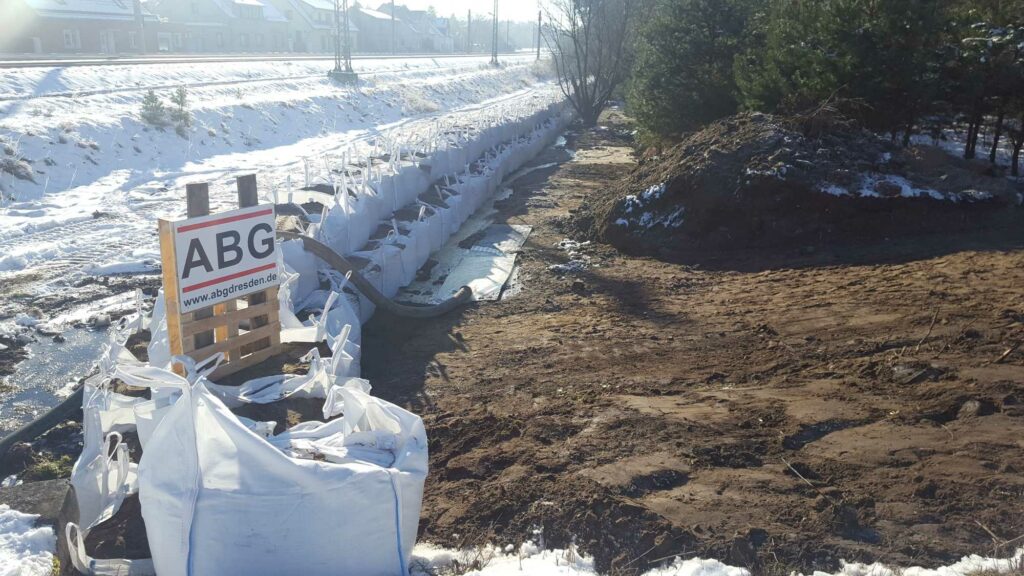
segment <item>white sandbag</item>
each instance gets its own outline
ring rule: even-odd
[[[302,240],[297,239],[280,242],[279,247],[284,259],[287,271],[297,273],[299,278],[294,285],[290,286],[292,302],[301,302],[310,293],[318,288],[318,277],[317,273],[318,265],[316,257],[311,253],[305,250]]]
[[[151,338],[147,348],[149,363],[154,366],[165,368],[169,367],[171,356],[168,332],[165,301],[163,289],[160,289],[157,294],[150,322]]]
[[[427,463],[426,437],[420,418],[394,405],[354,390],[345,392],[344,434],[390,432],[372,445],[365,440],[360,447],[392,457],[390,468],[356,458],[341,464],[291,458],[245,427],[200,380],[171,409],[153,435],[140,463],[140,497],[154,564],[160,576],[220,574],[228,566],[233,573],[257,575],[301,574],[310,576],[348,574],[394,576],[408,574],[408,561],[415,540]]]

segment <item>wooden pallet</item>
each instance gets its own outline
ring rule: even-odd
[[[213,380],[224,377],[258,364],[279,353],[281,349],[278,298],[279,287],[274,286],[267,289],[190,313],[181,314],[177,294],[172,229],[171,222],[161,220],[159,225],[169,342],[172,355],[186,355],[200,363],[219,353],[224,353],[224,362],[209,378]],[[205,183],[187,185],[188,217],[193,218],[209,214],[209,186]],[[238,177],[239,207],[244,208],[258,204],[255,175]],[[184,374],[183,366],[175,363],[174,370],[180,374]]]

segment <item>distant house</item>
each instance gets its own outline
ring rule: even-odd
[[[287,28],[288,50],[293,52],[334,53],[334,37],[336,33],[335,12],[335,0],[263,0],[271,3],[283,14],[288,23]],[[349,33],[353,51],[357,50],[359,29],[352,18],[349,22]],[[339,22],[343,22],[342,16]]]
[[[449,53],[454,51],[454,42],[449,32],[449,23],[447,19],[438,17],[429,11],[421,10],[413,10],[403,5],[395,5],[394,9],[396,16],[408,24],[414,30],[414,36],[409,39],[409,51],[432,53]],[[391,2],[381,5],[379,11],[383,12],[390,11]]]
[[[287,50],[288,20],[269,0],[152,0],[152,11],[158,15],[164,23],[158,37],[158,49],[163,52],[278,52]]]
[[[359,40],[356,46],[359,52],[366,53],[390,53],[392,49],[392,38],[394,38],[396,50],[400,52],[413,52],[418,42],[418,32],[406,22],[397,16],[393,20],[390,10],[390,4],[382,6],[382,10],[375,10],[362,6],[358,2],[350,5],[350,18],[360,30]]]
[[[0,21],[4,30],[0,35],[0,53],[69,54],[89,53],[98,54],[138,53],[155,44],[157,18],[140,2],[132,0],[0,0]]]

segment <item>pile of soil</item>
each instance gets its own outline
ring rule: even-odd
[[[815,245],[955,231],[1020,221],[1019,211],[1008,208],[1021,204],[1020,185],[993,173],[987,164],[962,161],[932,147],[904,149],[839,119],[795,119],[752,113],[721,120],[696,133],[659,156],[650,157],[625,178],[598,192],[585,203],[574,220],[577,233],[632,252],[655,253]]]

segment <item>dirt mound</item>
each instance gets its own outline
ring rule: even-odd
[[[584,235],[635,252],[780,247],[894,237],[974,228],[991,216],[1010,217],[1007,207],[1020,204],[1020,187],[1009,180],[987,174],[983,165],[961,161],[935,149],[925,148],[905,150],[869,132],[836,121],[809,131],[807,123],[753,112],[716,122],[659,156],[649,158],[629,176],[592,197],[576,216],[575,229]]]

